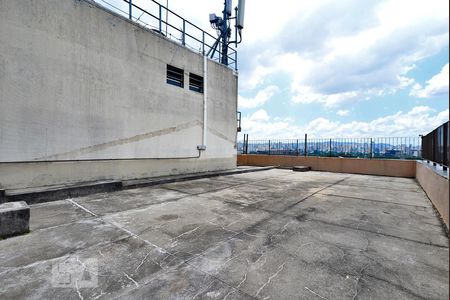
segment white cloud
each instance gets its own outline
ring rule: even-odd
[[[320,103],[328,107],[333,107],[356,101],[363,101],[381,95],[392,94],[399,90],[413,85],[414,81],[408,74],[416,62],[435,54],[448,45],[448,1],[440,0],[423,1],[419,0],[397,0],[375,1],[345,0],[337,2],[329,0],[317,1],[291,1],[279,6],[289,13],[279,18],[272,29],[272,22],[267,33],[254,24],[260,24],[251,17],[248,24],[254,25],[261,33],[247,34],[240,50],[241,59],[247,62],[240,70],[240,87],[245,90],[257,89],[269,82],[270,77],[286,73],[291,79],[290,87],[293,103]],[[254,5],[266,8],[255,8],[255,14],[268,7],[276,10],[278,6],[260,4],[259,0]],[[408,13],[398,13],[404,10]]]
[[[262,122],[269,121],[270,118],[266,111],[264,109],[260,109],[251,115],[248,119],[249,121],[258,122]]]
[[[261,138],[283,136],[279,134],[292,129],[292,121],[288,119],[275,119],[270,117],[264,109],[261,109],[249,116],[242,117],[242,125],[244,125],[243,130],[244,133],[249,133],[252,139]]]
[[[344,116],[348,116],[350,113],[350,111],[348,110],[338,110],[337,113],[337,115],[344,117]]]
[[[448,97],[449,91],[449,64],[447,63],[440,72],[427,81],[426,87],[423,87],[419,84],[415,84],[412,89],[410,95],[421,98],[430,98],[436,96],[447,95]]]
[[[400,111],[394,114],[382,117],[366,122],[359,122],[355,121],[344,123],[331,121],[325,118],[317,118],[303,126],[298,126],[290,119],[276,119],[269,116],[266,111],[262,109],[252,115],[243,118],[242,122],[243,132],[248,133],[251,139],[282,138],[297,138],[301,137],[306,133],[311,137],[331,137],[335,138],[352,137],[412,137],[427,133],[448,120],[449,113],[448,109],[437,113],[429,107],[425,106],[417,106],[406,112]]]
[[[272,97],[279,91],[279,87],[272,85],[269,86],[261,90],[257,93],[255,97],[251,98],[248,98],[239,96],[238,102],[239,108],[255,108],[263,105]]]
[[[436,53],[448,45],[448,20],[449,2],[445,0],[342,0],[338,1],[332,0],[310,1],[286,0],[276,6],[270,1],[259,1],[247,1],[245,27],[243,31],[243,42],[239,47],[240,91],[257,93],[263,86],[270,83],[270,77],[282,72],[292,79],[290,86],[293,103],[320,103],[329,107],[341,106],[351,102],[367,100],[375,96],[393,93],[414,84],[414,80],[407,73],[417,61]],[[169,7],[193,23],[215,35],[208,21],[208,14],[214,12],[219,15],[222,8],[222,2],[207,0],[186,1],[182,0],[169,0]],[[156,6],[145,0],[133,0],[137,4],[157,15]],[[121,0],[106,0],[122,7],[126,12],[127,8]],[[172,15],[168,20],[176,26],[181,26]],[[267,22],[263,22],[262,16],[270,16]],[[233,6],[237,5],[237,0],[233,0]],[[417,85],[414,90],[422,90]]]

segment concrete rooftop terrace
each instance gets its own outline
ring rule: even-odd
[[[297,173],[289,170],[274,169],[266,171],[173,183],[152,187],[126,190],[40,204],[31,206],[30,234],[0,241],[0,299],[34,298],[66,299],[343,299],[449,299],[449,262],[448,239],[426,195],[413,179],[320,172]]]

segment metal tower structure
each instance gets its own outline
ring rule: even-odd
[[[213,13],[209,15],[209,19],[212,27],[217,30],[218,34],[218,38],[208,52],[207,55],[213,58],[216,51],[221,42],[221,63],[228,66],[228,48],[230,44],[234,44],[237,46],[242,40],[242,30],[244,27],[245,0],[239,0],[238,5],[235,9],[235,17],[232,16],[232,0],[224,0],[224,9],[222,12],[222,18]],[[231,41],[230,40],[232,33],[230,22],[233,18],[235,21],[235,40]]]

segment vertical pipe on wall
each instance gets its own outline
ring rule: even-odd
[[[168,0],[166,0],[166,5],[165,9],[166,13],[165,17],[166,15],[165,26],[166,36],[168,36],[168,13],[169,13],[168,9],[169,5],[168,4]]]
[[[207,142],[207,107],[208,87],[207,66],[208,60],[206,55],[204,55],[203,77],[203,132],[202,143],[204,147],[205,148],[206,148]]]

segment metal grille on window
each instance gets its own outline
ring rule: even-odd
[[[173,66],[167,65],[167,83],[173,85],[183,88],[184,86],[184,70],[177,68]]]
[[[193,91],[200,93],[203,93],[203,86],[204,82],[203,81],[203,77],[190,73],[189,76],[189,88],[192,92]]]

